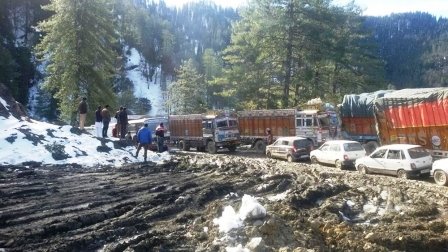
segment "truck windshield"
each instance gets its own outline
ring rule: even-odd
[[[216,123],[218,128],[225,127],[233,127],[237,126],[237,120],[235,119],[230,119],[226,118],[226,119],[217,120],[217,122]]]

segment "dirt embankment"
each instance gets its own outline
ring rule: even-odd
[[[338,171],[333,168],[303,163],[289,163],[257,157],[240,157],[238,151],[235,155],[177,154],[172,161],[162,165],[149,164],[134,164],[120,168],[106,167],[94,169],[70,165],[54,167],[0,167],[0,247],[7,251],[123,251],[127,250],[144,251],[225,251],[232,248],[245,248],[251,251],[448,251],[448,188],[438,186],[430,182],[411,180],[401,180],[391,177],[359,174],[353,171]],[[244,194],[254,196],[267,212],[266,217],[245,219],[243,226],[233,229],[226,233],[220,232],[213,220],[221,216],[225,207],[231,205],[237,212]]]

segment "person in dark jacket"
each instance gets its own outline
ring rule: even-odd
[[[137,137],[138,145],[135,157],[138,157],[138,153],[143,146],[144,150],[144,160],[146,163],[147,157],[147,151],[149,147],[149,146],[152,142],[152,134],[149,128],[148,129],[148,124],[144,124],[144,126],[138,130]]]
[[[109,109],[109,105],[105,105],[105,106],[101,113],[103,122],[103,127],[102,134],[103,138],[105,138],[107,137],[107,133],[109,125],[111,118],[110,112]]]
[[[95,122],[96,136],[98,137],[102,137],[102,126],[103,128],[102,119],[102,114],[101,116],[102,110],[102,106],[98,106],[96,111],[95,112]]]
[[[126,131],[127,133],[128,116],[126,107],[123,107],[123,108],[120,112],[118,116],[119,117],[120,131],[120,137],[121,139],[125,139]],[[118,132],[117,133],[118,135]]]
[[[86,103],[87,98],[85,97],[83,97],[81,102],[80,102],[78,106],[79,118],[79,128],[82,130],[84,130],[84,127],[86,119],[88,109],[87,102]]]

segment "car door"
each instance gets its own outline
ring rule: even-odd
[[[277,153],[278,157],[285,159],[286,159],[288,150],[292,147],[289,146],[292,145],[292,141],[286,140],[282,140]]]
[[[329,144],[325,143],[320,147],[318,153],[317,151],[316,157],[318,161],[324,163],[328,163],[328,158],[325,156],[328,154],[329,148]]]
[[[269,147],[271,151],[271,156],[274,157],[278,157],[278,150],[280,146],[281,140],[279,139],[277,140],[271,145]]]
[[[383,173],[385,169],[384,166],[387,150],[388,149],[379,149],[370,155],[368,159],[367,157],[365,160],[366,161],[365,165],[370,168],[371,171],[379,173]]]
[[[328,154],[326,155],[327,161],[327,163],[334,164],[336,160],[340,160],[339,156],[338,158],[340,151],[340,144],[336,143],[332,143],[334,144],[330,144]]]
[[[398,170],[403,169],[404,169],[404,164],[403,160],[404,156],[401,150],[397,149],[389,149],[386,157],[384,160],[384,169],[386,170],[383,172],[391,175],[395,175]]]

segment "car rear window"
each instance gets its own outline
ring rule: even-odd
[[[309,146],[310,144],[310,142],[308,140],[304,139],[302,140],[295,140],[294,143],[294,147],[297,148],[305,148]]]
[[[415,159],[429,156],[431,155],[429,151],[421,147],[416,147],[408,150],[409,156],[413,159]]]
[[[344,150],[347,151],[362,151],[363,149],[362,145],[359,143],[345,143],[344,145],[343,143]]]

